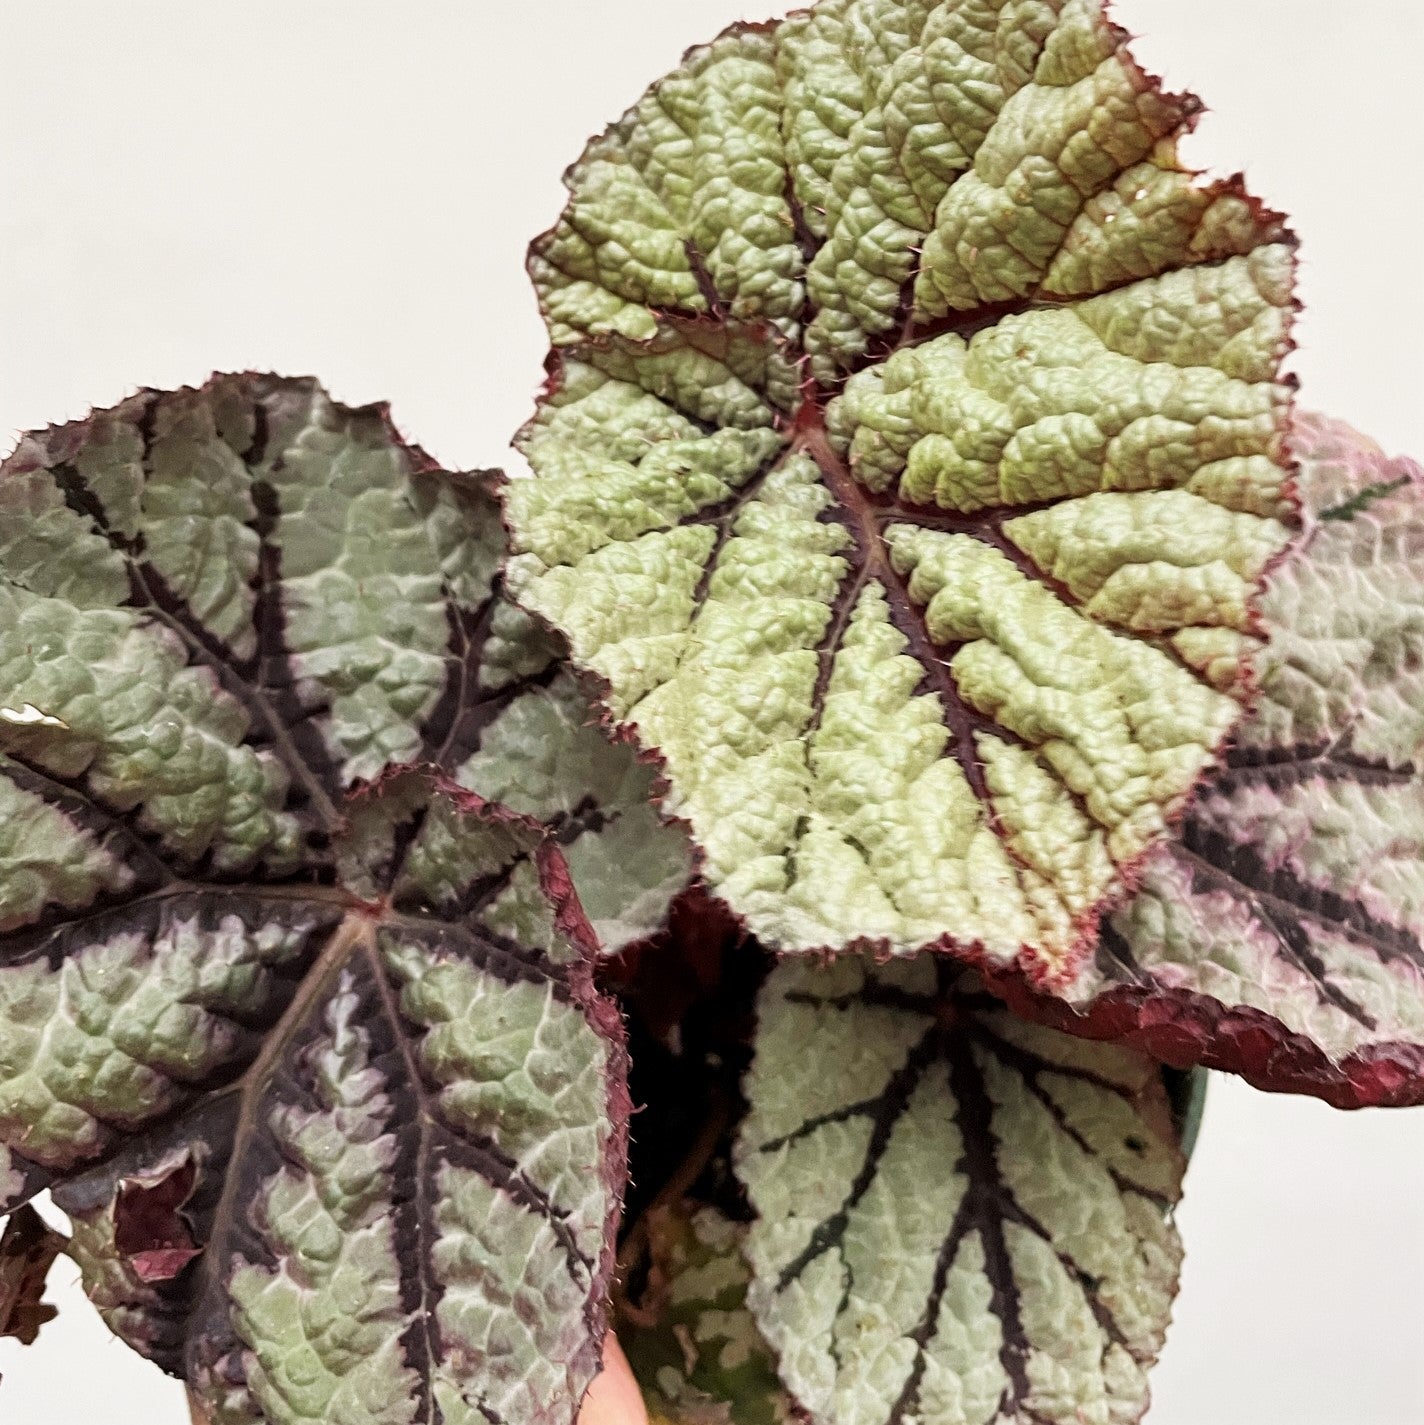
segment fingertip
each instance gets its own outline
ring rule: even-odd
[[[635,1378],[614,1333],[610,1330],[605,1339],[603,1354],[603,1368],[590,1387],[580,1410],[578,1425],[648,1425],[648,1414]]]

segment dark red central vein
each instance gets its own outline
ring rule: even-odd
[[[223,1274],[227,1266],[228,1252],[219,1249],[240,1229],[244,1214],[250,1207],[242,1166],[251,1146],[264,1130],[263,1102],[267,1088],[313,1013],[319,1010],[329,990],[365,942],[375,935],[374,923],[361,915],[348,914],[334,927],[291,1000],[286,1005],[236,1086],[240,1105],[233,1132],[228,1170],[214,1209],[209,1240],[215,1249],[198,1258],[198,1299],[221,1300],[226,1294]]]
[[[919,690],[936,694],[967,782],[991,819],[995,820],[991,795],[974,738],[985,718],[963,699],[950,667],[930,637],[922,615],[910,595],[906,581],[894,567],[885,544],[879,512],[830,443],[820,411],[813,407],[804,407],[796,422],[794,445],[815,460],[825,484],[836,501],[845,526],[854,543],[860,565],[883,587],[892,623],[905,638],[910,651],[925,671]],[[834,659],[835,648],[827,656]]]
[[[848,1107],[846,1117],[864,1115],[874,1120],[862,1163],[839,1207],[816,1225],[805,1247],[780,1269],[776,1289],[784,1292],[816,1258],[833,1251],[839,1253],[850,1226],[850,1216],[872,1187],[896,1125],[906,1111],[923,1078],[935,1062],[941,1045],[938,1027],[931,1022],[875,1098]],[[844,1289],[848,1295],[853,1282],[847,1275]],[[758,1151],[771,1151],[771,1145],[763,1145]],[[842,1311],[847,1298],[842,1298]]]
[[[806,730],[807,739],[814,738],[823,720],[836,653],[841,646],[870,574],[870,566],[864,565],[844,581],[832,608],[826,631],[816,649],[819,665],[811,696],[812,716]]]
[[[397,1253],[397,1279],[408,1322],[403,1338],[418,1363],[416,1387],[418,1418],[425,1425],[438,1425],[442,1418],[432,1381],[442,1353],[437,1310],[444,1293],[435,1269],[435,1220],[433,1156],[431,1142],[436,1112],[411,1039],[412,1029],[401,1011],[399,997],[391,985],[374,936],[361,946],[367,961],[367,983],[374,986],[377,1005],[388,1023],[395,1049],[405,1073],[405,1089],[415,1108],[409,1119],[397,1125],[394,1111],[382,1127],[416,1140],[413,1153],[401,1152],[392,1173],[403,1177],[392,1215],[415,1240],[414,1260]]]
[[[723,303],[706,263],[704,256],[690,238],[686,238],[683,243],[684,251],[704,303],[709,314],[718,315],[723,309]]]

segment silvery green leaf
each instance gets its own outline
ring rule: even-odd
[[[558,843],[591,871],[590,893],[620,935],[654,922],[670,864],[640,867],[632,901],[609,890],[620,858],[586,849],[645,806],[646,774],[586,724],[549,641],[499,595],[502,537],[493,500],[480,480],[447,476],[395,434],[382,409],[347,410],[311,382],[236,375],[195,390],[143,394],[85,421],[25,438],[0,474],[0,888],[0,1195],[11,1208],[48,1184],[71,1217],[86,1288],[115,1332],[188,1383],[220,1425],[381,1425],[425,1421],[568,1425],[597,1366],[624,1174],[628,1105],[621,1021],[592,985],[596,945]]]
[[[745,1087],[750,1108],[738,1136],[738,1171],[756,1215],[746,1243],[753,1278],[747,1299],[793,1396],[820,1425],[1125,1425],[1140,1418],[1148,1402],[1146,1371],[1162,1346],[1182,1252],[1169,1216],[1179,1197],[1184,1164],[1163,1079],[1156,1062],[1123,1047],[1090,1043],[1018,1020],[943,958],[875,965],[847,956],[824,968],[801,958],[778,964],[760,995],[755,1061]]]
[[[1195,174],[1177,154],[1201,104],[1163,91],[1095,0],[828,0],[778,23],[734,26],[657,83],[570,168],[565,214],[532,248],[530,266],[554,347],[551,382],[521,444],[536,477],[507,486],[511,591],[568,637],[575,663],[600,678],[609,713],[665,764],[664,808],[689,823],[709,884],[774,950],[938,949],[1023,970],[1049,989],[1089,955],[1103,911],[1122,898],[1218,756],[1240,710],[1219,677],[1242,660],[1263,572],[1297,529],[1285,442],[1291,390],[1280,378],[1293,308],[1293,238],[1239,183]]]
[[[1293,437],[1306,530],[1301,544],[1273,570],[1258,609],[1262,641],[1251,666],[1253,708],[1173,838],[1148,861],[1140,892],[1105,925],[1098,950],[1053,1002],[1007,984],[1013,1003],[1068,1030],[1132,1041],[1174,1064],[1203,1063],[1242,1074],[1262,1087],[1312,1093],[1343,1106],[1420,1103],[1424,1096],[1424,681],[1424,478],[1415,461],[1388,458],[1376,444],[1338,421],[1299,416]]]

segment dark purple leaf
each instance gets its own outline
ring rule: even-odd
[[[141,1282],[150,1283],[170,1280],[201,1252],[192,1240],[191,1228],[180,1213],[196,1186],[197,1166],[186,1156],[181,1162],[147,1177],[126,1178],[120,1182],[113,1209],[114,1250],[129,1264]]]

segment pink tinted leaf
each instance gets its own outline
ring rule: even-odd
[[[197,1168],[187,1156],[179,1163],[150,1176],[122,1179],[113,1207],[114,1250],[131,1265],[138,1278],[146,1283],[170,1280],[201,1253],[192,1240],[191,1229],[181,1213],[196,1184]]]
[[[1242,1074],[1263,1088],[1311,1093],[1344,1107],[1424,1103],[1424,562],[1424,473],[1414,461],[1388,458],[1375,443],[1339,422],[1312,415],[1298,417],[1294,435],[1305,538],[1273,572],[1258,609],[1266,642],[1254,658],[1255,703],[1220,767],[1209,775],[1173,841],[1148,862],[1139,894],[1108,921],[1098,951],[1056,1003],[1007,980],[1003,986],[1018,1007],[1076,1032],[1136,1042],[1174,1065],[1204,1064]]]

